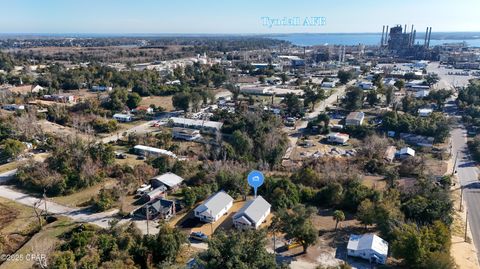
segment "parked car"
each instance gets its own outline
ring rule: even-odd
[[[288,240],[290,241],[287,241],[286,246],[287,250],[288,250],[302,246],[300,243],[292,240]]]
[[[206,241],[208,240],[208,236],[202,232],[193,232],[190,234],[190,238],[193,239],[205,242]]]

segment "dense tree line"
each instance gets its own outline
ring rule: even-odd
[[[54,252],[50,255],[49,268],[122,268],[126,269],[143,268],[150,268],[154,267],[163,268],[175,264],[176,259],[184,247],[184,245],[187,241],[187,237],[181,231],[161,223],[158,235],[143,235],[133,224],[121,225],[107,229],[97,229],[90,225],[81,224],[72,230],[63,235],[64,243]]]
[[[223,156],[229,159],[263,162],[267,164],[272,168],[280,161],[288,145],[288,139],[285,133],[281,131],[282,124],[280,119],[270,113],[254,112],[229,113],[225,111],[221,111],[212,117],[212,121],[222,119],[224,123],[222,130],[226,135],[226,142],[223,146]]]
[[[92,143],[87,143],[76,137],[68,137],[58,142],[48,158],[42,163],[30,162],[20,168],[16,176],[16,183],[23,187],[40,193],[45,190],[49,195],[59,195],[71,193],[76,190],[91,186],[106,177],[106,169],[112,165],[115,157],[114,152],[112,147],[108,145]]]
[[[436,142],[443,142],[449,135],[450,128],[448,119],[444,115],[440,113],[432,113],[430,116],[426,117],[413,116],[413,115],[405,113],[404,114],[395,112],[387,112],[383,117],[382,125],[382,129],[386,131],[394,131],[398,133],[410,133],[427,136],[434,137]]]

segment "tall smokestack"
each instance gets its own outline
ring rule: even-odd
[[[388,44],[389,36],[389,27],[387,24],[386,28],[385,37],[384,44],[386,45]]]
[[[427,47],[427,43],[428,33],[428,26],[426,31],[425,29],[425,41],[423,42],[423,46]]]
[[[407,32],[407,24],[405,24],[404,31],[405,35]]]
[[[432,29],[432,27],[430,27],[428,39],[427,48],[429,48],[430,44]]]
[[[413,36],[414,26],[412,23],[410,35],[410,40],[409,45],[412,46],[413,46],[414,41]]]
[[[382,33],[381,42],[380,46],[382,47],[384,44],[384,39],[385,25],[383,25]]]

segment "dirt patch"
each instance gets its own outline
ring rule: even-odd
[[[174,109],[173,105],[172,104],[172,96],[151,96],[147,97],[143,97],[141,102],[140,103],[141,106],[149,106],[153,104],[157,107],[159,106],[163,108],[167,111],[173,111]]]
[[[63,126],[46,120],[39,120],[38,123],[44,132],[52,134],[59,137],[65,137],[69,136],[78,135],[81,137],[86,139],[89,138],[87,135],[81,133],[70,127]]]
[[[6,205],[2,204],[0,204],[0,230],[2,230],[10,223],[15,219],[16,219],[19,214],[19,211],[11,207],[7,207]]]
[[[380,191],[385,190],[387,184],[386,183],[386,182],[382,176],[364,176],[361,183],[367,187]]]

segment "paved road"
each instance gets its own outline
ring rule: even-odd
[[[106,212],[96,213],[91,212],[87,209],[67,207],[56,203],[51,201],[47,201],[47,211],[52,214],[61,215],[69,217],[78,222],[86,222],[90,223],[95,224],[103,228],[107,228],[109,221],[114,219],[114,215],[118,212],[118,210],[114,210]],[[27,206],[33,206],[40,201],[39,198],[23,193],[13,189],[8,186],[4,185],[0,185],[0,197],[6,198]],[[45,205],[42,201],[38,207],[43,210],[45,207]],[[15,169],[7,173],[13,176],[15,172]]]
[[[7,171],[3,173],[0,174],[0,184],[6,183],[8,181],[13,178],[17,171],[17,169],[12,169],[14,170]]]
[[[457,128],[451,131],[452,145],[452,154],[458,154],[456,170],[461,185],[464,190],[463,193],[463,200],[468,210],[468,224],[472,233],[474,243],[478,251],[480,248],[480,184],[478,177],[479,172],[474,161],[472,161],[467,146],[466,130],[463,128]],[[477,259],[480,259],[479,253],[477,251]]]

